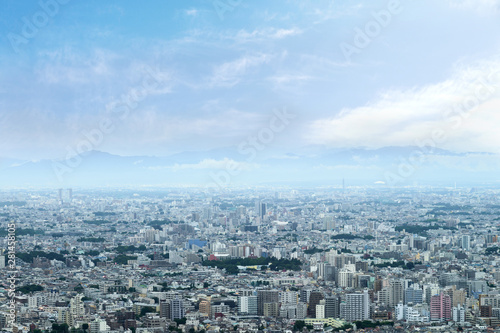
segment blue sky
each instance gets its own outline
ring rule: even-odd
[[[437,128],[447,136],[436,145],[448,150],[498,153],[500,92],[500,0],[388,1],[243,1],[231,0],[209,1],[23,1],[5,0],[0,15],[0,156],[27,159],[64,158],[86,140],[85,134],[99,129],[101,121],[111,121],[113,127],[90,148],[115,154],[163,156],[182,151],[235,147],[266,127],[277,109],[285,109],[296,117],[268,143],[274,152],[288,153],[314,145],[336,148],[406,146],[429,139]],[[117,107],[128,98],[130,111],[122,117],[116,116]],[[355,47],[357,51],[346,58],[345,47]],[[358,31],[366,35],[360,48]]]

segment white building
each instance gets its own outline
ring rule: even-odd
[[[321,302],[324,304],[317,304],[316,307],[316,319],[324,319],[325,317],[325,307],[324,300],[320,301]]]
[[[453,320],[454,322],[463,323],[465,322],[465,309],[459,304],[458,303],[457,307],[453,307],[452,313],[453,311]]]
[[[346,302],[341,305],[341,317],[347,321],[359,321],[366,320],[370,319],[370,310],[371,306],[369,297],[368,290],[364,290],[363,293],[356,293],[346,294]]]
[[[396,307],[396,320],[400,321],[404,320],[407,322],[428,322],[430,317],[426,316],[422,316],[420,312],[412,307],[413,306],[404,305],[403,303],[399,303]]]

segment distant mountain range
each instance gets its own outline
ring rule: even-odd
[[[417,147],[386,147],[378,149],[331,149],[321,146],[308,146],[291,153],[283,153],[267,150],[239,150],[235,148],[224,148],[207,151],[190,151],[163,157],[151,156],[120,156],[98,151],[94,151],[66,160],[52,160],[26,161],[6,158],[0,159],[0,186],[6,188],[49,187],[112,187],[149,185],[147,186],[206,185],[215,186],[279,184],[341,185],[344,178],[347,185],[387,185],[392,186],[435,183],[452,185],[456,183],[469,185],[500,182],[500,156],[487,153],[456,153],[440,149],[428,150],[423,151]]]

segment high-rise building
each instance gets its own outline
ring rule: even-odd
[[[320,303],[321,304],[316,305],[316,314],[315,318],[320,319],[324,319],[325,317],[325,300],[321,300]]]
[[[346,301],[341,308],[342,312],[341,317],[347,321],[359,321],[366,320],[370,319],[370,311],[371,307],[369,295],[366,289],[361,293],[354,293],[346,294]]]
[[[451,300],[450,296],[443,293],[438,294],[440,295],[435,295],[431,297],[430,314],[431,320],[451,320]]]
[[[338,286],[340,287],[349,288],[353,287],[353,279],[355,271],[355,264],[349,264],[339,270],[338,275]]]
[[[257,293],[257,312],[259,316],[263,316],[264,314],[264,304],[267,303],[278,303],[279,301],[279,291],[273,290],[259,290]]]
[[[312,291],[312,289],[305,287],[300,290],[300,302],[307,303],[309,303],[309,298]]]
[[[278,302],[272,302],[270,303],[264,303],[263,308],[263,315],[267,317],[277,317],[279,314],[280,307]]]
[[[341,255],[337,255],[332,257],[331,260],[334,262],[330,262],[339,269],[344,268],[344,266],[349,264],[353,264],[355,265],[356,262],[356,258],[352,255],[348,255],[342,254]],[[354,271],[355,270],[355,266],[354,267]]]
[[[297,306],[296,318],[300,320],[302,320],[306,318],[307,314],[307,304],[302,302],[299,302]]]
[[[463,289],[457,289],[455,285],[452,286],[444,290],[444,293],[448,294],[450,296],[452,304],[452,307],[457,307],[460,303],[461,305],[465,304],[465,302],[467,294],[465,290]]]
[[[455,307],[453,307],[453,321],[460,323],[464,323],[465,321],[465,309],[459,304]]]
[[[405,281],[401,279],[397,279],[399,280],[391,280],[390,283],[390,297],[389,306],[394,307],[398,304],[404,302],[405,290]]]
[[[184,305],[182,300],[178,298],[177,298],[170,300],[170,319],[174,320],[177,319],[181,319],[183,318],[185,314],[184,309]]]
[[[389,306],[391,300],[390,299],[390,292],[389,287],[386,287],[381,290],[378,291],[378,303],[385,306]]]
[[[322,292],[316,291],[312,291],[314,292],[311,292],[309,300],[308,312],[308,316],[312,318],[316,318],[316,305],[320,304],[320,301],[324,299],[324,296]]]
[[[264,203],[260,201],[257,201],[256,204],[256,213],[257,217],[258,217],[262,220],[265,215],[266,215],[266,211],[267,205]]]
[[[85,297],[81,294],[77,294],[75,297],[71,298],[70,303],[69,311],[67,311],[64,315],[64,320],[68,325],[73,326],[73,324],[77,321],[75,320],[81,319],[85,313],[84,302],[83,304],[82,298]]]
[[[210,299],[204,299],[206,300],[202,300],[199,305],[199,312],[202,314],[210,317],[211,313],[211,303]]]
[[[0,269],[5,268],[5,257],[4,255],[0,255]]]
[[[317,275],[318,279],[322,279],[325,281],[335,281],[337,273],[337,268],[328,263],[319,263],[318,266]]]
[[[334,217],[329,215],[330,216],[325,216],[323,219],[323,229],[326,230],[331,230],[335,229],[335,222]]]
[[[161,301],[160,304],[160,317],[170,319],[171,314],[170,307],[170,301]]]
[[[498,236],[490,233],[486,235],[486,240],[485,238],[486,244],[494,243],[497,243],[498,241]]]
[[[492,306],[490,305],[481,305],[480,308],[480,317],[492,317]]]
[[[462,247],[465,251],[469,251],[470,249],[470,236],[468,235],[462,235]]]
[[[325,299],[325,317],[328,318],[339,318],[340,316],[340,299],[339,297],[334,295],[335,296],[327,296]]]
[[[298,303],[299,299],[299,297],[298,292],[294,291],[284,291],[286,292],[281,292],[280,296],[280,300],[281,304],[295,305]]]
[[[423,291],[424,290],[411,287],[405,290],[405,303],[403,304],[407,304],[411,303],[415,305],[416,304],[421,304],[423,301]]]
[[[238,310],[239,314],[246,315],[257,315],[258,310],[257,301],[257,296],[241,296],[239,297],[238,298]]]

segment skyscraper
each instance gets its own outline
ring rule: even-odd
[[[257,217],[258,217],[262,220],[266,213],[267,204],[266,206],[266,204],[261,202],[262,201],[257,201],[256,204],[256,213]]]
[[[462,247],[465,251],[469,251],[470,249],[470,236],[468,235],[463,235],[462,238]]]

